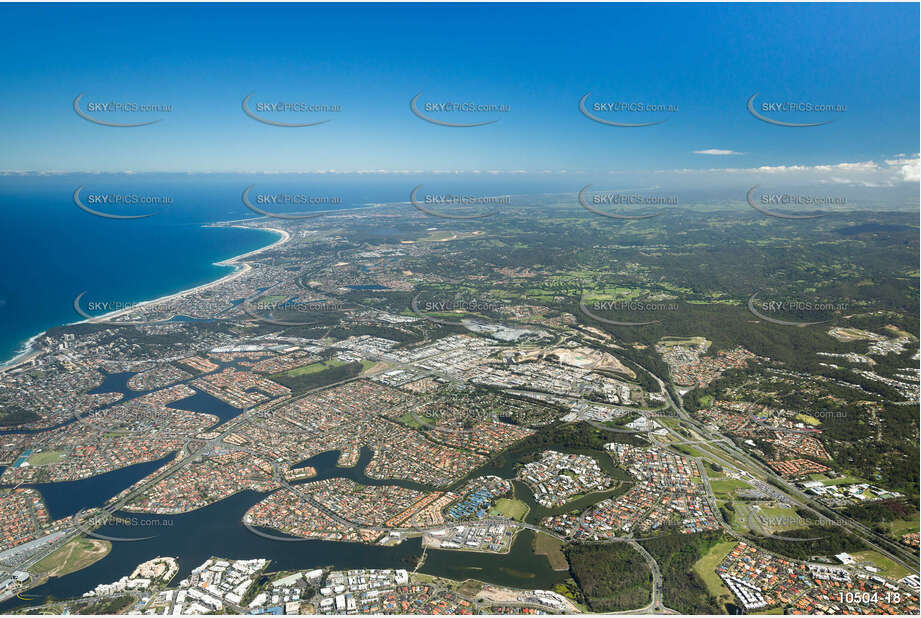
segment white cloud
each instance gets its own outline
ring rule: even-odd
[[[767,176],[792,182],[833,184],[869,187],[893,187],[905,183],[921,183],[921,157],[917,154],[895,154],[879,162],[871,161],[842,162],[810,165],[794,164],[766,165],[745,168],[731,167],[632,170],[628,169],[607,170],[607,174],[614,175],[654,174],[658,176],[680,175],[686,178],[698,177],[709,182],[716,175],[732,176],[736,181],[744,176],[754,184]],[[529,175],[570,177],[598,173],[579,169],[554,169],[540,168],[532,170],[518,169],[397,169],[379,168],[375,169],[321,169],[251,170],[173,171],[142,172],[129,170],[114,172],[98,170],[32,170],[0,169],[0,176],[52,176],[74,174],[108,174],[137,175],[158,173],[207,174],[246,174],[261,173],[267,175],[374,176],[449,175],[498,176],[520,177]],[[727,156],[746,154],[730,150],[708,149],[693,152],[711,156]]]
[[[745,153],[732,150],[722,149],[712,149],[697,150],[693,151],[694,154],[709,155],[719,156],[736,155],[740,155]]]
[[[917,154],[911,156],[900,154],[893,159],[885,161],[887,165],[895,168],[902,179],[907,182],[921,182],[921,156]]]
[[[674,173],[689,175],[731,174],[735,176],[749,176],[755,180],[766,176],[781,177],[793,181],[851,185],[866,187],[893,187],[901,183],[921,181],[921,163],[918,155],[907,155],[901,154],[885,160],[882,164],[872,161],[844,162],[829,164],[803,165],[766,165],[748,168],[722,168],[662,170],[658,173]]]

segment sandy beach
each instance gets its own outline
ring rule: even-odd
[[[242,225],[222,226],[212,226],[205,227],[232,227],[242,229],[260,229],[275,232],[281,236],[276,242],[261,248],[221,261],[213,263],[218,266],[231,266],[236,267],[234,271],[214,281],[176,293],[148,301],[144,301],[125,309],[113,311],[93,318],[75,322],[71,324],[90,323],[105,321],[109,321],[120,316],[129,314],[138,309],[153,306],[165,302],[183,297],[222,285],[239,277],[251,270],[251,266],[242,260],[282,245],[290,240],[290,234],[282,229],[274,228],[254,228]]]
[[[67,323],[67,325],[108,321],[140,309],[183,297],[222,285],[235,279],[248,272],[252,268],[244,260],[269,250],[279,247],[289,241],[291,236],[287,231],[278,228],[258,227],[259,228],[242,225],[235,225],[225,226],[213,224],[204,227],[231,227],[243,229],[255,229],[271,231],[279,234],[280,238],[270,245],[224,260],[213,263],[218,266],[234,266],[234,271],[214,281],[192,288],[151,300],[141,302],[128,308],[114,311],[88,319]],[[24,351],[13,358],[8,363],[0,367],[0,373],[8,372],[28,362],[39,353],[33,349],[34,342],[47,331],[43,331],[31,337],[26,343]]]

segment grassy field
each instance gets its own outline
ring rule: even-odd
[[[732,594],[715,572],[715,568],[719,565],[732,549],[737,545],[737,541],[726,541],[715,545],[693,565],[693,569],[703,580],[709,593],[722,604],[732,600]]]
[[[715,480],[719,480],[725,478],[724,471],[719,471],[713,463],[709,461],[704,461],[704,466],[706,470],[707,476],[711,481]]]
[[[893,520],[887,524],[891,533],[898,538],[907,533],[919,531],[919,515],[915,514],[913,518],[909,520],[901,519]]]
[[[654,418],[657,422],[665,426],[670,428],[674,428],[680,424],[681,420],[680,418],[672,416],[661,416]]]
[[[800,413],[795,416],[796,419],[813,426],[817,426],[821,424],[820,420],[812,416],[807,415],[802,413]]]
[[[355,378],[369,367],[373,366],[373,362],[348,362],[331,359],[292,369],[288,371],[271,375],[270,379],[290,389],[293,395],[324,387],[334,383]]]
[[[562,551],[563,542],[553,537],[546,534],[539,533],[534,536],[534,554],[547,556],[552,569],[559,571],[564,571],[569,569],[568,561]]]
[[[773,507],[761,507],[759,514],[765,523],[761,525],[767,530],[776,532],[792,530],[806,527],[806,523],[802,523],[795,510],[791,508]]]
[[[866,331],[856,328],[850,328],[840,327],[836,329],[837,337],[835,337],[841,341],[854,341],[872,338],[872,334]]]
[[[361,360],[362,368],[362,373],[377,373],[385,371],[392,366],[388,363],[383,361],[379,361]]]
[[[414,429],[419,429],[426,426],[430,426],[435,424],[436,420],[426,417],[418,417],[408,413],[397,418],[398,421],[407,426]]]
[[[61,577],[87,567],[105,557],[111,549],[111,543],[107,541],[84,538],[78,538],[68,543],[56,552],[36,563],[30,570],[38,576],[55,577]]]
[[[706,456],[701,451],[687,445],[676,445],[671,447],[679,451],[684,454],[692,457],[701,458]]]
[[[457,593],[470,597],[475,597],[483,589],[483,583],[472,579],[464,580],[457,589]]]
[[[282,375],[290,377],[313,374],[326,369],[345,365],[348,363],[339,360],[331,359],[332,360],[321,361],[317,362],[293,369],[292,369],[277,375]]]
[[[913,335],[893,325],[887,325],[883,328],[898,337],[903,337],[911,339],[916,339]],[[911,276],[917,276],[916,274]]]
[[[896,563],[884,556],[873,550],[868,550],[864,551],[850,553],[857,561],[870,561],[885,575],[894,579],[900,579],[911,574],[910,570]]]
[[[660,345],[668,347],[675,346],[692,346],[710,343],[705,337],[696,336],[694,337],[663,337],[659,342]]]
[[[738,489],[749,489],[751,486],[739,480],[733,479],[721,479],[719,480],[711,480],[710,485],[713,492],[716,497],[723,497],[727,499],[731,497],[732,492]]]
[[[762,507],[760,510],[761,515],[767,518],[788,518],[797,516],[795,510],[791,508],[777,507]]]
[[[750,512],[749,506],[744,501],[735,501],[731,503],[734,509],[734,510],[728,523],[734,529],[741,532],[748,532],[749,528],[747,524],[747,519]],[[718,500],[718,504],[722,502]]]
[[[34,454],[28,459],[28,463],[32,466],[40,466],[54,463],[61,460],[65,455],[64,451],[49,450]]]
[[[499,498],[491,510],[490,514],[499,514],[519,521],[523,521],[529,510],[528,505],[522,501],[514,499],[503,498]]]

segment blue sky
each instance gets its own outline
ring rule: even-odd
[[[450,4],[430,5],[0,4],[0,18],[7,26],[0,44],[6,110],[0,117],[0,171],[236,171],[479,170],[601,174],[651,170],[766,169],[823,173],[829,178],[868,178],[866,184],[917,180],[919,85],[919,4],[812,5]],[[280,128],[258,123],[241,112],[241,99],[252,91],[256,100],[341,105],[341,113],[272,115],[287,122],[334,118],[316,127]],[[509,106],[506,113],[431,116],[461,123],[498,118],[498,123],[476,128],[449,128],[428,123],[411,114],[408,101],[421,90],[425,101],[468,101]],[[102,127],[77,117],[71,101],[82,92],[85,102],[121,101],[172,105],[169,113],[98,115],[125,122],[162,118],[159,124],[135,128]],[[835,119],[822,127],[786,128],[759,121],[746,112],[745,102],[755,91],[763,101],[793,101],[847,105],[844,113],[776,114],[779,119],[796,122]],[[590,102],[618,101],[677,105],[678,112],[605,115],[616,122],[668,119],[663,124],[641,128],[608,127],[581,115],[577,101],[591,90]],[[740,153],[716,155],[694,153],[710,150]]]

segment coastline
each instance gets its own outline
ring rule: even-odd
[[[216,222],[204,225],[201,227],[230,227],[253,230],[264,230],[276,233],[281,237],[269,245],[223,260],[212,263],[217,266],[233,266],[233,271],[213,281],[175,293],[166,295],[150,300],[140,302],[128,308],[117,310],[88,319],[65,323],[60,326],[89,323],[104,319],[108,320],[116,318],[143,307],[147,307],[179,298],[214,287],[233,280],[248,272],[252,268],[246,263],[241,261],[265,251],[278,247],[288,242],[291,237],[290,233],[280,228],[263,227],[254,227],[236,224],[232,225],[222,225],[222,223],[237,223],[233,222]],[[33,359],[40,352],[34,348],[35,342],[46,333],[46,329],[27,339],[20,351],[11,358],[0,365],[0,373],[5,373],[11,371]]]

